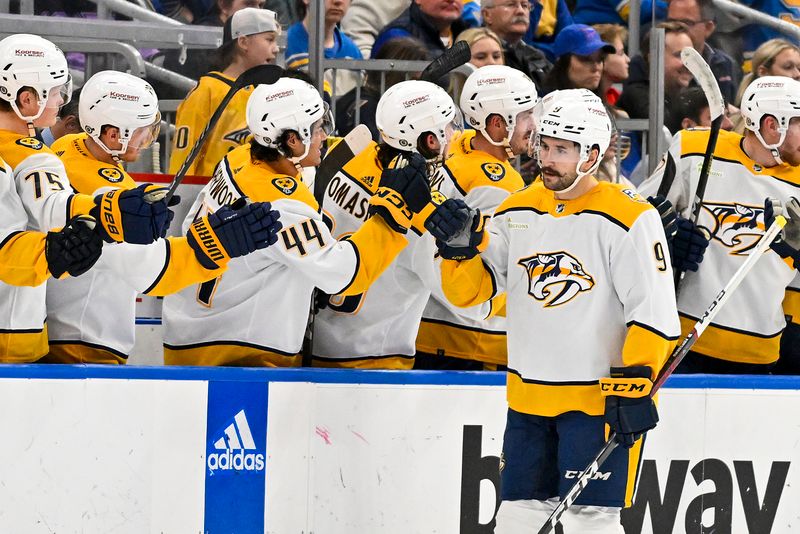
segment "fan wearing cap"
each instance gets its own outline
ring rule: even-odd
[[[606,55],[615,53],[616,49],[609,43],[602,41],[597,31],[590,26],[579,24],[573,24],[564,28],[556,37],[553,48],[553,52],[556,58],[553,68],[548,74],[544,82],[544,87],[547,92],[565,89],[587,89],[594,92],[598,90],[603,73],[603,66]]]
[[[786,323],[782,302],[800,263],[799,243],[790,237],[798,235],[798,213],[791,210],[800,192],[800,82],[784,76],[764,76],[752,82],[743,93],[741,111],[746,127],[744,135],[721,130],[713,155],[713,162],[696,227],[691,219],[703,156],[709,135],[709,129],[683,130],[677,133],[656,172],[639,186],[643,194],[655,194],[664,179],[672,183],[666,196],[678,212],[678,231],[673,242],[673,265],[686,272],[678,297],[678,309],[684,334],[688,333],[720,288],[724,287],[771,223],[770,212],[777,213],[779,204],[788,205],[791,219],[780,241],[756,265],[681,363],[677,370],[684,372],[745,374],[768,374],[779,357],[780,342]],[[787,311],[797,322],[800,310],[797,292],[793,291],[786,300]],[[800,368],[800,348],[786,347],[796,369]],[[797,323],[789,327],[796,337]]]
[[[246,112],[247,124],[253,134],[253,143],[236,149],[223,159],[209,184],[201,191],[183,224],[186,229],[195,216],[214,212],[240,198],[270,202],[279,213],[284,226],[276,245],[246,258],[217,279],[164,298],[165,363],[183,365],[296,366],[309,318],[310,301],[315,287],[328,294],[355,295],[365,292],[405,247],[413,216],[428,206],[431,199],[424,158],[411,159],[408,165],[383,170],[376,194],[360,207],[363,217],[371,215],[355,232],[337,239],[340,230],[326,226],[314,195],[301,180],[296,165],[304,160],[307,166],[319,165],[322,145],[334,127],[326,104],[313,86],[299,79],[282,78],[272,85],[259,85],[250,96]]]
[[[196,241],[186,237],[169,237],[148,245],[121,244],[107,247],[98,263],[84,276],[47,283],[47,305],[49,354],[39,362],[76,363],[124,363],[135,342],[135,301],[138,293],[162,296],[214,278],[224,272],[229,258],[239,256],[248,251],[222,245],[228,257],[209,265]],[[160,119],[157,99],[152,87],[142,79],[118,71],[101,71],[84,83],[79,115],[86,132],[62,137],[55,141],[52,148],[63,161],[75,190],[82,193],[95,194],[113,187],[131,189],[137,186],[119,162],[135,162],[141,150],[148,147],[157,136]],[[220,225],[209,224],[218,237],[246,218],[259,216],[257,205],[251,205],[233,213]],[[242,241],[257,239],[262,226],[257,223],[254,231],[247,225],[236,228]],[[272,230],[273,241],[279,226]],[[109,318],[114,318],[110,328]]]
[[[176,115],[176,128],[169,168],[171,174],[178,171],[214,112],[236,78],[248,69],[258,65],[275,62],[279,49],[277,39],[281,30],[273,11],[255,8],[245,8],[236,12],[224,23],[223,44],[217,51],[217,68],[201,77],[198,84],[179,106]],[[251,87],[238,91],[228,105],[219,121],[207,139],[203,148],[188,170],[188,175],[211,176],[217,164],[227,152],[247,141],[250,134],[246,124],[245,111],[247,100],[252,91]]]

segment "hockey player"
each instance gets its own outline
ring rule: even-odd
[[[512,159],[526,152],[533,129],[533,109],[538,100],[535,85],[524,73],[506,66],[484,66],[468,76],[461,93],[461,108],[468,124],[477,130],[467,130],[452,144],[446,161],[434,185],[445,197],[465,200],[468,205],[481,211],[484,216],[491,216],[499,204],[512,193],[524,187],[522,177],[511,164]],[[495,302],[495,306],[476,307],[471,318],[462,310],[453,309],[441,292],[434,290],[424,312],[417,340],[417,368],[492,369],[507,362],[505,319],[499,316],[487,318],[486,313],[494,314],[503,302]]]
[[[744,136],[725,131],[720,132],[698,222],[699,230],[690,221],[700,169],[709,135],[709,130],[685,130],[677,134],[657,171],[639,187],[643,195],[653,194],[664,180],[672,180],[667,197],[682,218],[673,245],[676,266],[688,268],[678,296],[678,308],[684,333],[688,331],[746,258],[765,230],[764,210],[765,199],[774,197],[785,201],[798,194],[800,185],[800,107],[797,103],[800,82],[784,77],[761,77],[751,84],[743,94],[741,111],[747,128]],[[778,358],[781,333],[786,324],[781,305],[786,290],[796,273],[777,255],[769,254],[754,267],[725,308],[720,311],[679,367],[682,372],[755,374],[768,372]],[[704,234],[711,236],[710,245]]]
[[[439,240],[444,292],[455,305],[466,306],[485,301],[502,291],[507,291],[508,360],[507,393],[509,406],[501,463],[501,500],[495,532],[499,534],[536,532],[574,481],[574,476],[589,464],[606,439],[605,425],[615,432],[620,445],[602,467],[607,476],[592,481],[561,520],[565,532],[621,533],[620,508],[631,503],[642,442],[641,434],[655,426],[658,418],[648,390],[680,333],[666,241],[658,212],[632,188],[597,180],[593,175],[610,141],[611,124],[600,99],[585,89],[552,92],[539,105],[534,153],[542,170],[541,180],[508,197],[498,208],[484,232],[480,214],[451,198],[431,218],[429,229]],[[440,231],[439,223],[462,219],[468,224],[455,235]]]
[[[71,83],[66,60],[62,52],[49,41],[33,35],[17,34],[0,40],[0,59],[5,67],[0,72],[0,156],[12,170],[4,178],[11,182],[3,202],[13,209],[15,219],[9,228],[13,231],[24,230],[44,233],[66,226],[75,230],[74,224],[66,222],[78,215],[92,215],[96,221],[95,230],[106,242],[126,242],[148,244],[165,234],[170,213],[164,201],[154,195],[163,195],[163,189],[145,185],[133,190],[112,189],[101,195],[73,194],[63,165],[53,152],[34,137],[34,127],[45,127],[54,124],[59,107],[71,93]],[[45,287],[14,287],[0,284],[0,362],[34,361],[47,353],[47,335],[45,327]],[[19,265],[27,265],[40,249],[32,247],[27,258],[15,258]],[[8,238],[0,235],[0,244]]]
[[[307,165],[319,165],[321,147],[332,127],[329,110],[314,87],[298,79],[281,78],[273,85],[259,85],[248,100],[247,124],[254,137],[248,161],[234,151],[220,162],[210,183],[200,192],[184,225],[188,225],[195,216],[210,213],[243,196],[257,201],[269,201],[280,214],[284,227],[275,246],[247,258],[216,279],[165,298],[163,315],[165,323],[165,362],[169,364],[283,366],[296,366],[309,315],[310,300],[314,286],[329,294],[355,295],[365,292],[407,244],[405,235],[414,214],[422,210],[431,200],[423,158],[415,155],[406,166],[383,170],[379,190],[371,197],[368,212],[373,215],[352,235],[337,241],[323,222],[313,195],[299,179],[296,165],[304,158]]]
[[[415,340],[422,312],[430,294],[430,287],[439,282],[432,260],[435,249],[432,245],[421,242],[428,210],[424,210],[413,219],[406,236],[409,244],[366,292],[350,296],[336,295],[322,297],[322,308],[314,320],[313,353],[315,366],[399,369],[409,369],[414,365]],[[380,144],[372,143],[333,177],[326,189],[323,202],[323,213],[331,220],[333,236],[341,239],[356,232],[369,221],[369,201],[383,184],[382,175],[396,157],[411,158],[414,153],[427,159],[429,169],[440,167],[451,138],[462,130],[460,113],[447,93],[434,83],[412,80],[392,85],[379,100],[376,112],[376,121],[381,137]]]
[[[123,244],[107,248],[99,262],[84,277],[50,282],[47,287],[47,309],[50,352],[42,361],[65,363],[124,363],[135,342],[135,302],[137,294],[165,295],[219,276],[225,269],[229,258],[239,256],[275,241],[280,225],[275,211],[271,215],[267,204],[263,209],[253,205],[223,216],[207,218],[202,224],[212,228],[224,253],[220,261],[210,260],[194,232],[187,237],[160,239],[148,246]],[[156,139],[160,120],[157,98],[150,83],[125,73],[104,70],[92,76],[83,87],[83,98],[79,111],[80,121],[87,133],[69,135],[58,139],[52,147],[61,158],[70,176],[71,185],[77,192],[94,194],[109,187],[136,188],[135,182],[125,171],[120,162],[132,162]]]
[[[249,7],[235,12],[226,22],[223,32],[223,43],[218,52],[219,70],[212,71],[200,77],[198,84],[179,106],[176,115],[176,130],[169,168],[170,173],[177,173],[217,107],[236,79],[249,68],[274,61],[279,50],[277,38],[280,33],[280,27],[272,10]],[[198,155],[188,170],[188,175],[211,176],[217,164],[227,152],[245,143],[249,135],[245,118],[245,108],[253,87],[247,87],[236,93]]]

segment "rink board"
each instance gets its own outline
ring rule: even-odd
[[[0,366],[0,423],[4,430],[0,445],[0,533],[209,533],[213,534],[464,533],[491,533],[496,504],[497,471],[505,416],[504,375],[495,373],[379,372],[321,370],[68,366]],[[626,533],[700,532],[702,523],[707,531],[768,534],[800,530],[800,377],[674,377],[660,395],[661,424],[648,438],[637,502],[625,516]]]

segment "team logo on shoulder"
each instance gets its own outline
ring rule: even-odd
[[[719,242],[730,250],[729,255],[747,255],[752,248],[754,248],[765,231],[763,206],[755,206],[736,203],[719,203],[703,202],[703,210],[700,225],[708,231],[714,240]]]
[[[493,163],[492,162],[481,164],[481,168],[489,179],[492,181],[500,181],[504,177],[506,172],[504,166],[497,163]]]
[[[122,181],[124,177],[122,173],[119,169],[113,168],[102,168],[98,170],[98,174],[103,178],[108,181],[112,183],[118,183]]]
[[[35,150],[39,150],[43,147],[43,143],[37,139],[32,137],[25,137],[17,140],[16,144]]]
[[[272,180],[273,185],[286,195],[291,195],[297,188],[297,184],[296,180],[290,177],[283,177],[279,178],[276,178]]]
[[[232,131],[225,135],[223,139],[239,145],[244,144],[246,140],[250,134],[249,128],[245,127],[244,128],[237,130]]]
[[[543,302],[545,308],[557,306],[564,304],[576,297],[579,293],[591,290],[595,283],[593,277],[584,271],[584,267],[578,259],[564,251],[545,253],[537,253],[529,257],[520,259],[517,263],[525,269],[529,279],[529,286],[528,293],[537,300]]]
[[[642,197],[640,193],[633,189],[623,189],[622,192],[624,194],[632,200],[641,203],[648,203],[647,200]]]

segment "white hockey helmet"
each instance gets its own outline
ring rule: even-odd
[[[8,102],[19,118],[31,123],[42,115],[52,91],[60,91],[64,105],[70,101],[72,93],[72,82],[66,59],[62,51],[51,42],[37,35],[25,34],[15,34],[0,40],[0,61],[4,67],[0,71],[0,98]],[[38,95],[39,110],[37,114],[25,117],[18,108],[16,101],[19,91],[24,87],[32,87]]]
[[[438,85],[426,81],[408,80],[397,84],[389,88],[379,100],[376,111],[376,125],[384,142],[398,150],[418,152],[418,140],[420,135],[426,132],[432,132],[437,138],[441,147],[440,157],[454,132],[464,130],[461,115],[450,96]]]
[[[296,162],[304,158],[308,153],[315,125],[319,120],[326,136],[333,131],[333,121],[330,111],[317,90],[313,86],[302,80],[291,78],[280,78],[276,83],[267,85],[258,85],[248,99],[246,110],[246,119],[248,127],[256,142],[264,146],[280,150],[279,142],[282,134],[289,130],[295,131],[305,146],[305,153],[299,157],[286,156]]]
[[[600,98],[587,89],[567,89],[553,92],[546,96],[538,105],[534,113],[537,129],[534,148],[537,152],[541,136],[572,141],[578,145],[579,159],[576,165],[577,179],[564,193],[575,187],[582,177],[592,173],[598,168],[611,140],[612,130],[611,121]],[[595,145],[600,151],[594,166],[585,172],[580,171],[580,167],[589,159],[592,149]]]
[[[129,74],[116,71],[101,71],[92,76],[83,86],[79,105],[79,119],[84,130],[102,149],[113,156],[118,156],[126,152],[129,146],[141,149],[149,147],[157,138],[160,126],[161,117],[158,107],[158,99],[152,87],[148,82]],[[121,149],[112,150],[100,140],[102,128],[107,125],[119,128]]]
[[[800,117],[800,82],[788,77],[778,76],[765,76],[755,80],[746,88],[741,101],[741,113],[745,120],[745,127],[753,132],[764,147],[770,151],[779,164],[782,163],[778,150],[785,140],[790,121],[793,117]],[[762,118],[769,115],[775,117],[778,123],[779,141],[774,144],[768,144],[764,139],[760,131]]]
[[[489,142],[497,146],[506,146],[513,135],[518,115],[522,112],[532,110],[538,101],[538,95],[535,85],[527,75],[516,69],[503,65],[488,65],[478,69],[467,78],[461,91],[460,106],[468,124],[483,133]],[[486,122],[488,117],[494,114],[500,115],[506,122],[508,134],[504,141],[496,142],[486,134]]]

